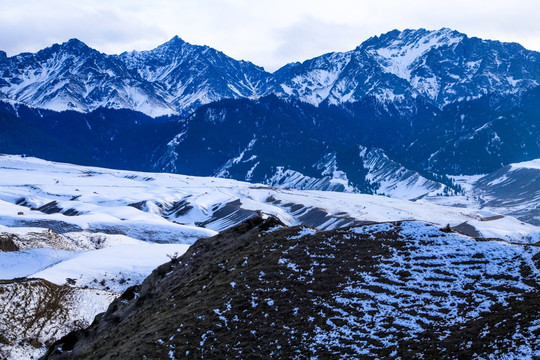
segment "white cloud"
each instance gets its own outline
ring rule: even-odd
[[[301,60],[331,51],[340,51],[352,49],[366,39],[393,29],[420,28],[435,29],[449,27],[473,36],[520,43],[529,49],[540,50],[540,7],[532,0],[518,0],[510,1],[494,0],[488,2],[476,0],[411,0],[407,1],[389,0],[333,0],[187,0],[176,1],[168,0],[88,0],[84,1],[62,0],[0,0],[0,48],[10,55],[25,51],[36,51],[52,44],[76,37],[98,50],[109,53],[153,48],[176,35],[191,43],[209,45],[235,58],[248,60],[272,70],[290,61]]]

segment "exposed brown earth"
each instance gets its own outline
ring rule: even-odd
[[[100,300],[111,301],[115,298],[114,294],[99,290],[83,289],[57,285],[42,279],[16,279],[14,280],[0,280],[0,328],[0,359],[27,358],[34,358],[43,354],[45,348],[49,346],[57,339],[63,336],[70,331],[88,326],[93,318],[89,318],[89,315],[74,308],[73,303],[82,296],[88,299],[90,304]]]
[[[274,219],[253,218],[212,238],[199,240],[183,255],[157,268],[140,287],[130,288],[86,329],[73,332],[56,342],[43,359],[186,359],[334,358],[353,359],[376,358],[479,358],[507,356],[533,358],[540,350],[538,331],[540,327],[538,247],[502,243],[494,240],[480,241],[450,232],[444,232],[428,224],[412,222],[377,224],[331,231],[319,231],[306,227],[283,227]]]

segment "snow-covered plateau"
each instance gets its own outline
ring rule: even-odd
[[[140,283],[159,265],[182,255],[199,238],[211,237],[252,217],[275,217],[287,226],[308,225],[321,230],[393,221],[418,220],[443,228],[447,225],[472,237],[496,239],[502,243],[529,246],[540,242],[540,228],[505,215],[484,209],[436,205],[428,199],[416,202],[380,196],[318,191],[290,190],[220,178],[209,178],[160,173],[148,173],[107,169],[50,162],[34,158],[3,154],[0,158],[0,273],[0,304],[4,310],[0,315],[0,355],[11,359],[25,359],[40,356],[53,341],[73,329],[88,326],[97,313],[105,311],[109,303],[129,287]],[[537,161],[510,167],[509,172],[538,166]],[[39,299],[49,299],[45,310]],[[49,304],[52,295],[55,304]]]

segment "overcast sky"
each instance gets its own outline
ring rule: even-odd
[[[300,61],[332,51],[344,51],[351,50],[368,38],[394,29],[419,28],[436,29],[448,27],[473,36],[510,42],[519,42],[528,49],[540,51],[540,6],[536,0],[444,0],[330,0],[70,0],[0,0],[0,48],[10,56],[27,51],[33,52],[53,44],[77,38],[99,51],[112,54],[130,50],[152,49],[176,35],[193,44],[209,45],[237,59],[249,60],[272,71],[289,62]]]

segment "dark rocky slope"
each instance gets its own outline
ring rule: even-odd
[[[274,220],[255,218],[212,238],[199,240],[187,253],[157,268],[140,287],[131,288],[111,304],[107,312],[98,316],[89,328],[70,333],[51,347],[44,359],[93,359],[274,358],[481,358],[506,356],[533,359],[540,352],[539,270],[540,258],[538,246],[525,246],[484,239],[476,239],[442,231],[430,224],[415,222],[376,224],[324,232],[305,227],[284,228]]]

